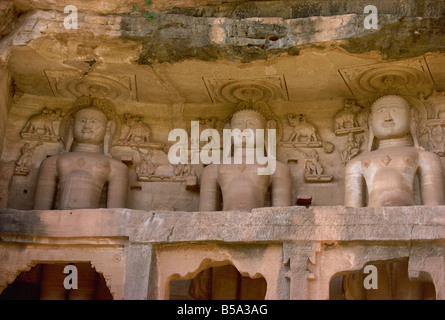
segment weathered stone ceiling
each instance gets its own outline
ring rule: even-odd
[[[230,85],[232,79],[266,82],[275,93],[274,100],[293,101],[345,97],[370,93],[379,87],[378,83],[387,70],[395,70],[406,86],[415,86],[419,89],[435,87],[442,88],[445,83],[445,57],[444,52],[445,34],[445,3],[438,1],[378,1],[373,3],[379,10],[379,30],[365,30],[363,8],[368,4],[363,1],[229,1],[215,0],[153,1],[152,11],[155,15],[153,21],[131,12],[131,4],[136,3],[143,8],[143,1],[18,0],[1,2],[0,29],[0,63],[10,68],[16,92],[51,97],[73,97],[83,94],[104,95],[112,99],[156,103],[217,103],[222,90]],[[63,23],[67,15],[62,11],[67,4],[76,6],[79,14],[77,30],[65,30]]]

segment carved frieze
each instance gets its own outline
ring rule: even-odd
[[[421,97],[429,109],[429,114],[424,131],[422,133],[427,135],[428,139],[427,146],[428,150],[437,154],[442,157],[445,155],[445,92],[441,91],[433,90],[433,92],[426,100],[422,95]]]

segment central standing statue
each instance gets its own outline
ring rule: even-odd
[[[257,169],[261,166],[257,163],[247,164],[246,160],[248,156],[256,155],[255,148],[264,148],[264,145],[257,145],[256,140],[253,146],[244,142],[240,144],[234,144],[234,154],[242,151],[243,159],[242,164],[234,164],[234,157],[231,158],[231,164],[212,164],[206,167],[201,177],[201,185],[199,211],[216,211],[221,210],[221,200],[223,211],[237,210],[242,211],[250,211],[255,208],[264,207],[267,191],[271,187],[271,206],[290,206],[292,201],[292,185],[290,169],[284,163],[276,162],[275,172],[270,175],[259,175]],[[200,299],[259,299],[264,298],[265,288],[260,279],[251,279],[240,276],[235,268],[227,266],[208,268],[201,272],[192,280],[189,292],[191,296]],[[252,129],[255,134],[255,129],[266,129],[266,121],[264,116],[255,110],[244,109],[233,114],[230,123],[230,129],[238,129],[242,131],[246,129]]]
[[[412,114],[410,105],[404,98],[394,95],[386,95],[374,102],[369,119],[369,151],[349,161],[346,167],[345,175],[345,206],[358,207],[366,206],[371,207],[426,205],[444,205],[444,188],[442,174],[442,167],[440,159],[436,154],[418,148],[415,118]],[[378,290],[365,290],[363,286],[363,274],[349,274],[344,277],[343,285],[347,299],[422,299],[434,296],[421,281],[410,281],[407,272],[407,262],[400,261],[387,264],[377,264],[379,283]],[[415,193],[415,180],[418,174],[420,194],[418,198]],[[377,137],[377,150],[371,150]],[[380,283],[380,279],[386,279]],[[391,287],[394,283],[398,284]]]
[[[234,164],[234,158],[232,157],[231,164],[212,164],[206,167],[201,178],[201,187],[199,211],[219,211],[222,199],[222,211],[228,211],[233,210],[250,211],[255,208],[264,207],[268,188],[271,187],[271,202],[272,206],[291,206],[292,186],[290,170],[286,165],[277,161],[275,173],[268,175],[258,175],[258,169],[261,165],[257,163],[250,164],[246,164],[246,157],[255,155],[255,148],[264,148],[264,145],[260,146],[254,143],[253,147],[246,144],[234,145],[234,154],[238,151],[243,153],[243,164]],[[231,119],[230,125],[231,129],[238,129],[242,131],[246,129],[252,129],[254,133],[256,129],[265,129],[266,125],[266,119],[258,112],[253,110],[245,109],[235,113]],[[238,148],[243,150],[236,150]]]

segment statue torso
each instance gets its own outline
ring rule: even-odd
[[[367,185],[369,197],[368,206],[395,206],[414,205],[414,181],[419,162],[419,150],[412,147],[393,147],[380,149],[364,154],[357,159],[361,162],[362,171]]]
[[[264,205],[267,190],[271,183],[271,175],[258,175],[258,168],[265,167],[255,164],[220,164],[218,170],[218,182],[221,188],[224,206],[223,211],[234,210],[238,210],[249,211],[254,208],[263,207]]]
[[[61,195],[60,196],[60,209],[93,208],[99,207],[99,203],[102,190],[110,175],[111,169],[111,158],[99,153],[83,152],[72,152],[58,156],[57,161],[57,173],[59,178]]]

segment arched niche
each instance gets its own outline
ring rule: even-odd
[[[208,267],[198,273],[192,279],[176,280],[170,280],[170,300],[182,300],[186,299],[195,300],[264,300],[267,290],[267,283],[265,278],[258,274],[254,277],[250,277],[247,275],[242,275],[235,266],[227,262],[227,264],[221,265],[217,264],[213,267]]]
[[[204,244],[183,244],[179,245],[165,245],[157,247],[155,255],[156,259],[155,267],[153,273],[158,281],[151,282],[149,290],[152,292],[150,299],[168,300],[171,296],[170,291],[172,281],[181,280],[189,280],[195,278],[199,273],[209,268],[215,268],[230,265],[236,268],[242,277],[246,277],[251,279],[264,278],[267,285],[267,289],[264,299],[269,300],[278,299],[280,293],[279,288],[280,280],[282,276],[281,264],[282,258],[282,249],[280,244],[260,245],[256,244],[252,245]],[[187,286],[187,284],[182,283],[182,286]],[[245,282],[250,281],[246,279]]]
[[[0,295],[0,300],[112,300],[113,296],[107,286],[103,275],[95,270],[91,263],[84,262],[80,263],[39,263],[32,267],[27,271],[23,271],[16,277],[14,281],[7,286]],[[77,274],[77,289],[66,289],[64,286],[64,281],[67,276],[70,276],[71,272],[64,273],[64,268],[68,265],[75,266]]]
[[[430,277],[424,275],[421,279],[410,279],[408,271],[408,257],[395,260],[384,260],[368,262],[359,270],[336,273],[330,280],[329,287],[329,300],[435,300],[436,296],[435,286]],[[429,278],[430,281],[424,280]]]

